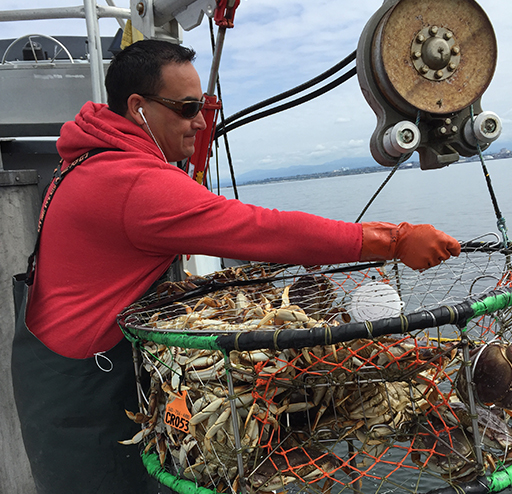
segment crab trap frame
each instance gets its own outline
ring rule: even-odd
[[[163,283],[155,292],[125,309],[117,321],[134,348],[137,381],[144,372],[150,375],[150,389],[139,387],[140,409],[126,414],[142,426],[140,433],[123,444],[139,444],[147,471],[179,493],[336,492],[425,492],[434,488],[455,488],[473,482],[489,485],[489,475],[506,473],[512,458],[512,428],[507,424],[512,403],[512,337],[512,287],[511,252],[491,243],[467,242],[461,255],[419,274],[400,263],[380,263],[311,267],[257,263],[227,269],[205,277],[191,277],[184,281]]]

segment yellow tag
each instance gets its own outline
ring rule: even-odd
[[[200,184],[204,183],[203,182],[204,172],[202,171],[200,171],[196,173],[196,181]]]
[[[186,391],[182,392],[181,396],[177,396],[167,403],[164,422],[170,426],[187,433],[189,432],[188,426],[191,415],[186,404]]]

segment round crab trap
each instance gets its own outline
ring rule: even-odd
[[[508,422],[512,401],[512,348],[510,344],[512,317],[512,273],[508,252],[495,243],[465,242],[462,254],[420,274],[399,263],[375,263],[310,267],[256,263],[231,268],[203,277],[190,277],[185,281],[163,283],[155,292],[122,311],[117,322],[135,347],[137,383],[147,373],[151,384],[147,390],[139,384],[141,410],[127,412],[129,418],[141,424],[141,431],[123,444],[139,444],[147,471],[178,493],[337,492],[471,492],[496,492],[509,482],[512,451],[512,430]]]

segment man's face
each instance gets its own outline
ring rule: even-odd
[[[201,112],[191,119],[187,119],[170,109],[157,102],[146,99],[144,106],[144,114],[155,138],[162,149],[168,161],[173,162],[191,157],[194,152],[195,135],[197,131],[205,129],[206,124]],[[164,83],[157,96],[178,101],[193,100],[201,100],[203,94],[201,88],[199,76],[192,64],[187,62],[183,64],[170,63],[162,67],[162,79]]]

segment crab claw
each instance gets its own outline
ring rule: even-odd
[[[131,439],[122,441],[117,441],[121,444],[126,445],[138,444],[140,442],[152,432],[154,428],[154,424],[153,426],[143,429],[133,436]]]
[[[139,424],[145,423],[150,421],[151,417],[148,416],[140,412],[134,413],[130,411],[126,410],[125,411],[125,412],[129,419]]]

